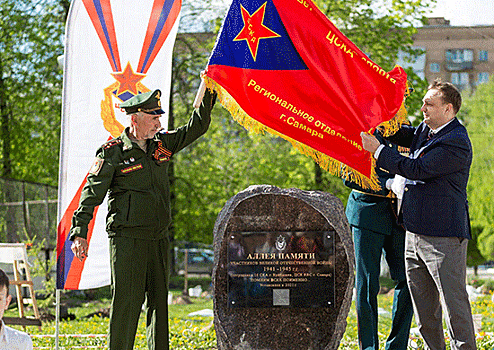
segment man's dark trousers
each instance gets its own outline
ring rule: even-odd
[[[394,225],[391,236],[365,229],[352,226],[356,256],[356,306],[359,329],[359,340],[361,349],[379,349],[378,328],[378,309],[377,298],[380,288],[379,282],[381,257],[383,249],[390,270],[391,278],[396,282],[393,302],[392,317],[392,328],[386,343],[386,349],[394,349],[407,350],[409,331],[413,315],[413,310],[409,291],[407,287],[404,260],[405,232],[401,227]]]
[[[138,324],[139,317],[144,301],[146,301],[146,320],[148,349],[153,350],[169,350],[168,325],[168,307],[167,303],[168,289],[168,268],[169,264],[168,253],[168,239],[150,240],[145,240],[126,237],[111,237],[110,242],[110,256],[112,272],[112,287],[113,296],[111,310],[109,332],[109,350],[132,350]]]

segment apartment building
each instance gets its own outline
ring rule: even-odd
[[[428,18],[428,25],[417,28],[417,32],[413,37],[415,47],[421,49],[426,53],[415,58],[415,62],[409,63],[401,52],[397,63],[402,66],[407,67],[411,66],[418,75],[430,82],[439,77],[444,81],[452,82],[461,90],[468,88],[474,88],[479,84],[494,78],[494,25],[468,26],[451,26],[449,21],[442,17]],[[187,45],[183,45],[182,41],[193,39],[202,42],[210,40],[213,34],[208,32],[202,33],[179,33],[175,47],[175,52],[187,51]]]
[[[486,82],[494,77],[494,25],[472,26],[451,26],[450,21],[440,17],[435,18],[429,18],[428,25],[418,28],[418,32],[413,38],[415,47],[425,50],[425,54],[417,58],[413,66],[415,72],[430,82],[437,78],[454,83],[461,90],[468,88],[474,89],[477,85]]]

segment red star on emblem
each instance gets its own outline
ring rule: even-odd
[[[143,74],[135,73],[134,72],[131,67],[129,61],[122,73],[111,73],[114,77],[119,83],[118,91],[117,92],[117,96],[126,91],[130,91],[133,95],[137,95],[138,93],[136,85],[147,75]]]
[[[279,35],[267,27],[263,24],[264,14],[265,16],[266,3],[265,3],[251,15],[248,12],[241,4],[241,9],[244,26],[240,32],[236,37],[234,41],[246,40],[249,48],[255,62],[258,49],[260,39],[265,39],[279,37],[281,36]]]

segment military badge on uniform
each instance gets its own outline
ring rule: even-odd
[[[126,168],[122,169],[121,170],[122,173],[126,174],[143,168],[142,164],[137,164]]]
[[[154,154],[154,158],[160,163],[165,161],[169,161],[171,157],[172,153],[172,152],[167,149],[163,146],[161,141],[158,141],[158,147],[155,151]]]
[[[104,161],[104,159],[97,157],[96,157],[89,171],[89,174],[96,175],[98,175],[103,165]]]
[[[104,144],[103,147],[104,149],[108,149],[116,145],[118,145],[122,143],[123,141],[120,139],[113,139]]]
[[[135,158],[134,157],[130,157],[128,160],[126,159],[122,162],[124,162],[124,164],[128,165],[134,162],[135,160]]]

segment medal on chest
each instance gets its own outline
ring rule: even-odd
[[[153,155],[154,159],[159,163],[160,163],[171,160],[170,159],[172,154],[172,152],[167,149],[163,146],[161,141],[158,141],[158,146]]]

